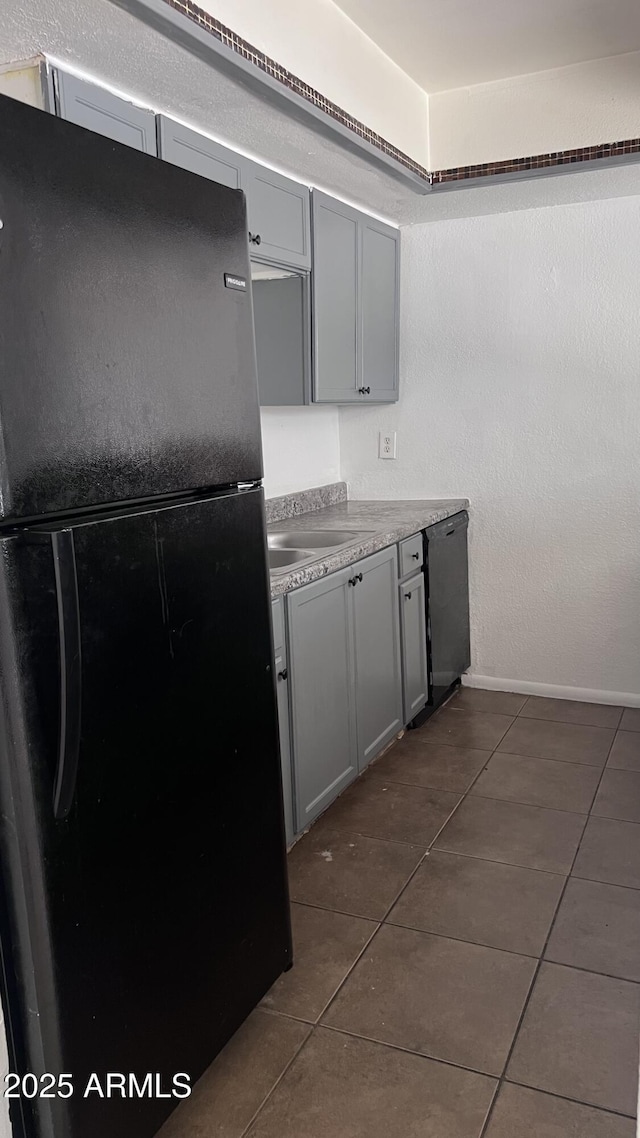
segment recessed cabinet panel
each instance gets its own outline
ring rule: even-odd
[[[165,116],[158,116],[159,157],[185,169],[231,188],[243,188],[243,157],[211,139]]]
[[[420,572],[399,586],[399,599],[402,641],[404,724],[408,724],[425,705],[428,697],[428,675],[426,625],[425,583],[424,574]]]
[[[307,269],[311,267],[309,188],[255,163],[247,162],[249,174],[246,187],[251,256]]]
[[[360,771],[375,757],[402,727],[401,660],[399,622],[397,603],[397,553],[394,545],[356,564],[353,568],[352,581],[356,654],[356,691],[358,747],[358,762]]]
[[[362,281],[360,290],[362,314],[362,386],[368,389],[366,399],[379,402],[395,401],[398,396],[398,283],[399,253],[398,232],[380,224],[369,218],[361,224],[362,254]]]
[[[292,707],[292,733],[295,775],[296,831],[304,829],[340,792],[357,775],[356,750],[353,639],[350,589],[347,572],[339,572],[295,591],[288,596],[290,683]]]
[[[297,406],[309,403],[310,372],[309,293],[308,274],[260,265],[252,262],[252,287],[259,397],[261,406]]]
[[[69,121],[103,135],[113,140],[153,155],[157,154],[155,114],[151,111],[137,106],[103,88],[61,71],[56,71],[56,90],[59,116]]]
[[[358,376],[358,214],[342,204],[315,191],[313,197],[313,318],[314,396],[315,402],[358,402],[362,399],[357,390]]]

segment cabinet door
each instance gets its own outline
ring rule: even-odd
[[[158,116],[159,156],[182,168],[234,189],[243,188],[243,170],[247,162],[242,156],[194,130],[164,116]]]
[[[342,203],[314,190],[312,197],[313,235],[313,324],[314,402],[361,402],[363,397],[358,392],[358,334],[357,330],[359,241],[358,232],[358,213]]]
[[[359,291],[361,344],[360,355],[361,364],[360,385],[364,390],[364,398],[368,402],[392,402],[398,399],[399,285],[399,231],[370,218],[363,218],[360,227],[361,251],[361,286]]]
[[[293,810],[293,794],[291,760],[291,744],[290,739],[288,675],[285,652],[281,651],[275,655],[275,666],[277,689],[277,704],[284,809],[286,843],[290,844],[293,840],[294,833]]]
[[[292,734],[296,813],[295,831],[303,830],[357,774],[351,589],[347,583],[349,574],[343,570],[295,591],[288,596],[290,687],[292,718]]]
[[[55,76],[57,103],[59,116],[111,139],[153,155],[157,154],[155,114],[150,110],[139,107],[105,89],[61,71],[56,71]]]
[[[350,573],[355,635],[357,729],[359,770],[363,769],[402,727],[402,691],[399,617],[397,601],[397,548],[392,546],[356,564]]]
[[[293,809],[293,781],[292,777],[289,708],[289,692],[284,617],[284,597],[279,597],[272,601],[272,621],[278,721],[286,843],[291,844],[294,836]]]
[[[256,163],[247,162],[248,175],[246,188],[251,255],[266,260],[279,262],[305,269],[311,268],[311,258],[309,188]]]
[[[410,722],[426,703],[428,696],[428,677],[426,625],[425,582],[424,573],[420,572],[399,586],[399,598],[401,629],[404,718],[404,725]]]

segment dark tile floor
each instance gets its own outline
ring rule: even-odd
[[[281,977],[161,1132],[162,1138],[498,1138],[631,1138],[635,1135],[640,993],[640,711],[464,689],[423,728],[405,735],[344,794],[289,854],[296,965]]]

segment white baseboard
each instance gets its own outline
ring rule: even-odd
[[[640,707],[640,693],[633,693],[581,688],[528,681],[503,679],[471,673],[462,676],[462,685],[489,690],[512,692],[525,695],[536,695],[545,697],[629,707]]]

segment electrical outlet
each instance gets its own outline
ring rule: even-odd
[[[379,431],[379,459],[395,459],[397,454],[397,435],[396,431]]]

